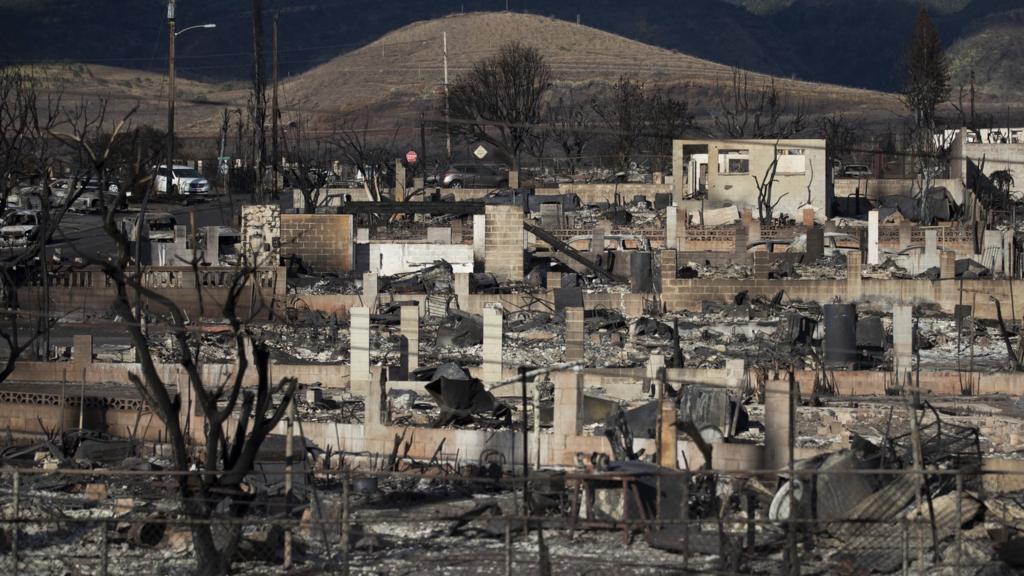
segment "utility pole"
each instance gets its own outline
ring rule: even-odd
[[[175,41],[176,35],[175,6],[176,0],[168,0],[167,9],[168,31],[169,46],[168,51],[168,109],[167,132],[167,174],[165,178],[165,193],[171,193],[171,171],[173,166],[175,121]]]
[[[427,153],[425,133],[425,122],[422,114],[421,113],[420,130],[420,144],[421,148],[420,153],[420,157],[418,162],[421,176],[424,178],[424,184],[425,184],[427,173]]]
[[[263,55],[262,0],[252,0],[253,66],[254,70],[253,87],[253,98],[254,102],[253,115],[254,144],[255,184],[254,196],[257,203],[262,203],[264,199],[264,168],[266,152],[265,129],[265,89]]]
[[[450,122],[449,101],[448,61],[447,40],[446,30],[443,34],[444,89],[445,105],[446,141],[447,159],[450,163],[452,156]]]
[[[278,88],[278,13],[275,12],[273,20],[273,29],[272,84],[272,175],[273,179],[272,190],[275,196],[278,194],[278,186],[280,167],[280,155],[278,147],[279,115]]]

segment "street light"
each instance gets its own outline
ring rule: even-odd
[[[175,36],[180,35],[190,30],[198,28],[204,28],[209,29],[216,28],[216,23],[207,23],[209,24],[204,24],[191,26],[176,32],[175,31]]]
[[[167,134],[167,161],[166,166],[168,171],[165,177],[165,193],[171,193],[171,186],[174,150],[175,93],[175,38],[179,35],[190,30],[201,28],[213,29],[217,24],[209,23],[187,27],[179,31],[175,30],[175,0],[168,0],[167,9],[168,28],[169,34],[168,83],[168,111]]]

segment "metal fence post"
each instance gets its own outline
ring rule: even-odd
[[[963,517],[962,510],[962,503],[963,479],[959,470],[956,471],[956,509],[955,536],[956,540],[955,557],[955,562],[956,566],[955,573],[958,576],[961,574],[962,559],[962,538],[961,521]]]
[[[109,554],[108,523],[105,521],[102,522],[102,547],[101,570],[101,576],[107,576],[108,572]]]
[[[342,487],[343,497],[342,501],[341,534],[342,558],[342,572],[343,576],[348,576],[349,572],[349,564],[350,560],[349,555],[350,528],[349,521],[349,475],[346,473],[342,473]]]
[[[291,518],[294,467],[293,460],[293,444],[294,410],[295,403],[294,398],[288,404],[286,420],[286,442],[285,449],[286,453],[285,480],[285,508],[286,518]],[[293,530],[290,524],[286,524],[284,535],[283,568],[288,571],[292,566]]]
[[[13,565],[12,573],[15,575],[19,574],[19,562],[18,535],[20,526],[19,519],[20,512],[19,509],[20,502],[19,498],[20,494],[20,476],[19,472],[16,468],[13,474],[13,526],[11,538],[11,557]]]
[[[901,529],[902,559],[902,572],[903,576],[909,576],[909,528],[907,519],[905,518],[900,520]]]
[[[512,569],[511,522],[506,519],[505,526],[505,572],[506,576],[512,576]]]
[[[690,480],[690,473],[688,469],[683,472],[682,503],[682,519],[684,531],[683,562],[683,566],[684,570],[688,570],[690,534],[689,532],[690,526],[690,513],[689,498],[690,492],[689,488]]]

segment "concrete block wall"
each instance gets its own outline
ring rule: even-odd
[[[352,215],[326,214],[281,214],[281,256],[296,256],[302,258],[303,262],[318,271],[331,272],[345,272],[354,270],[354,221]]]
[[[485,271],[503,279],[515,281],[522,280],[524,273],[524,238],[522,210],[516,206],[486,206],[485,220],[486,224],[485,239]]]

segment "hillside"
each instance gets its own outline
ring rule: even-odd
[[[22,68],[36,79],[42,92],[52,98],[59,98],[63,105],[68,107],[85,102],[93,115],[98,111],[96,104],[102,99],[107,102],[107,122],[119,120],[135,107],[132,123],[162,127],[166,124],[167,96],[167,78],[165,74],[99,65],[66,64],[29,66]],[[181,136],[188,137],[192,126],[197,134],[207,134],[210,128],[205,125],[213,108],[220,108],[222,102],[231,103],[239,99],[241,92],[236,85],[228,83],[214,84],[178,78],[176,82],[177,105],[176,120]]]
[[[575,22],[578,15],[586,25],[642,42],[728,65],[788,77],[889,91],[898,89],[902,76],[899,62],[914,22],[917,0],[645,0],[639,3],[616,0],[510,0],[509,8]],[[165,0],[0,0],[0,62],[14,63],[52,61],[84,62],[159,72],[165,68],[166,43]],[[268,47],[271,15],[280,14],[281,74],[294,77],[342,54],[367,45],[403,26],[456,13],[503,9],[503,0],[317,0],[311,1],[263,0]],[[190,32],[178,40],[180,76],[217,81],[248,79],[251,73],[251,24],[248,3],[235,0],[178,3],[179,25],[216,22],[217,30]],[[976,32],[979,21],[1021,6],[1020,0],[926,0],[947,46]]]
[[[1024,86],[1024,76],[1021,72],[1024,67],[1024,9],[1018,9],[987,19],[949,49],[948,55],[954,87],[969,83],[970,73],[974,71],[977,90],[986,95],[1020,94]]]
[[[448,33],[449,74],[452,78],[471,67],[474,62],[493,53],[506,42],[517,40],[539,49],[552,67],[557,89],[572,85],[594,90],[615,82],[621,75],[628,74],[649,82],[670,85],[696,103],[699,110],[717,103],[709,96],[714,88],[732,80],[733,69],[716,63],[634,41],[589,27],[550,18],[512,13],[474,13],[415,23],[387,35],[374,43],[333,60],[286,82],[283,91],[289,105],[305,110],[344,111],[367,109],[378,111],[401,111],[411,115],[431,112],[439,97],[443,76],[442,35]],[[781,86],[813,107],[876,113],[899,106],[894,97],[877,92],[781,79]]]

